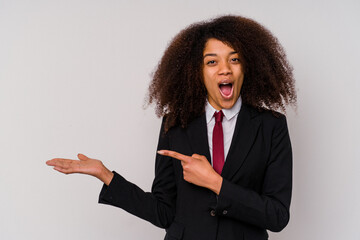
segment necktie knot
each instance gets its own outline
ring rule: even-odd
[[[214,114],[215,118],[215,122],[222,122],[223,118],[224,115],[222,111],[220,110],[219,112],[215,112]]]

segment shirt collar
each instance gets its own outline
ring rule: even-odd
[[[236,116],[239,112],[241,108],[242,104],[242,100],[240,95],[238,99],[232,108],[228,109],[222,109],[223,112],[226,119],[229,120]],[[214,113],[217,112],[215,108],[214,109],[208,101],[206,101],[205,111],[206,113],[206,120],[207,124],[209,123],[214,116]]]

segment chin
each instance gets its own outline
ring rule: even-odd
[[[235,105],[236,101],[230,101],[232,102],[228,102],[221,105],[222,109],[230,109]]]

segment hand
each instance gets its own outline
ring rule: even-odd
[[[60,172],[65,174],[80,173],[90,175],[95,177],[101,180],[107,185],[109,185],[113,177],[113,173],[104,166],[100,160],[92,159],[82,154],[77,154],[79,160],[64,159],[62,158],[55,158],[46,162],[46,164],[50,166],[54,166],[54,169]]]
[[[171,157],[180,160],[182,165],[183,169],[184,180],[193,184],[210,189],[218,195],[220,192],[223,178],[214,170],[205,156],[194,154],[190,157],[179,153],[174,151],[166,150],[159,150],[158,154]]]

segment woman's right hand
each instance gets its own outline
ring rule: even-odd
[[[109,185],[112,179],[114,174],[104,166],[100,160],[88,158],[88,157],[82,154],[77,154],[79,160],[66,159],[60,158],[55,158],[46,162],[47,165],[55,167],[53,169],[62,173],[67,174],[78,173],[90,175],[96,177],[107,185]]]

